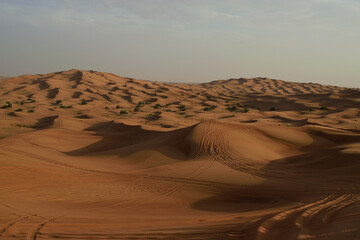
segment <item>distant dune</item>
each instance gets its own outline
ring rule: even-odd
[[[222,80],[199,84],[166,83],[122,77],[109,73],[74,70],[48,74],[26,75],[7,79],[0,84],[0,239],[241,239],[271,240],[304,239],[356,239],[360,234],[360,179],[360,90],[309,83],[296,83],[264,78],[245,78]]]

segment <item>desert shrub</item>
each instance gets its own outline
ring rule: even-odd
[[[206,111],[210,111],[216,108],[216,106],[214,105],[210,105],[212,106],[207,106],[202,110]]]
[[[125,110],[121,110],[120,113],[121,114],[127,114],[129,113]]]
[[[328,110],[328,108],[324,106],[322,106],[321,105],[320,110]]]
[[[54,109],[53,108],[49,108],[50,111],[54,111]]]
[[[87,100],[83,99],[82,99],[80,103],[80,105],[85,105],[89,102]]]
[[[138,112],[140,110],[140,106],[138,104],[134,109],[135,112]]]
[[[182,104],[178,106],[179,110],[182,111],[186,111],[186,106],[183,104]]]
[[[29,97],[26,99],[26,103],[32,103],[37,102]]]
[[[226,108],[227,110],[232,112],[237,110],[238,108],[235,106],[231,106],[230,108],[230,106]]]
[[[149,104],[147,102],[143,101],[139,101],[137,105],[137,106],[141,106],[139,107],[146,105],[144,104]]]
[[[276,111],[276,108],[275,107],[271,107],[270,110],[271,111]]]
[[[106,105],[105,110],[108,110],[110,108],[107,106]]]
[[[72,108],[72,105],[67,105],[67,106],[62,104],[61,103],[60,108]]]
[[[5,102],[7,103],[0,108],[5,109],[13,107],[12,106],[11,102],[7,101]]]
[[[157,120],[161,118],[161,112],[156,112],[148,114],[145,118],[147,120]]]
[[[56,100],[55,105],[58,105],[62,103],[62,100]]]
[[[243,112],[245,113],[249,112],[249,109],[248,108],[244,108]]]
[[[28,110],[28,113],[34,113],[34,111],[35,110],[32,109]]]
[[[118,105],[117,104],[116,109],[119,109],[121,107]]]
[[[17,112],[23,111],[23,109],[19,108],[14,111]]]
[[[162,107],[160,104],[157,104],[152,108],[157,109],[158,109]]]
[[[8,101],[6,101],[6,104],[7,108],[11,108],[12,107],[12,103]]]

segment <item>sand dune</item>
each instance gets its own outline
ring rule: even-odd
[[[265,78],[220,80],[202,84],[175,84],[147,81],[121,77],[108,73],[89,71],[72,70],[48,74],[28,75],[8,79],[1,83],[0,140],[0,239],[258,239],[358,239],[360,232],[360,197],[359,193],[360,149],[360,96],[358,90],[308,83],[295,83]]]

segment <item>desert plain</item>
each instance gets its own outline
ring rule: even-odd
[[[360,90],[309,83],[298,83],[266,78],[237,78],[200,84],[170,83],[140,80],[96,71],[85,71],[73,69],[49,74],[27,75],[0,80],[0,239],[72,239],[241,239],[252,240],[325,239],[360,239]]]

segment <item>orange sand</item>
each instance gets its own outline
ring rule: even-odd
[[[11,101],[12,107],[0,110],[0,239],[238,239],[274,240],[299,239],[358,239],[360,235],[360,174],[360,94],[358,90],[308,83],[294,83],[264,78],[248,79],[233,79],[202,84],[174,84],[123,78],[109,73],[71,70],[52,74],[28,75],[8,79],[0,83],[1,107]]]

